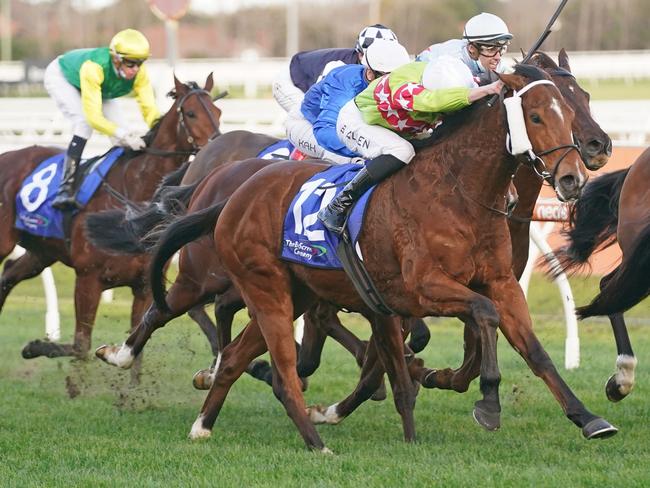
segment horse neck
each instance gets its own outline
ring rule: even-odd
[[[505,146],[507,130],[503,105],[499,104],[491,108],[479,107],[462,126],[440,143],[433,146],[421,155],[419,164],[413,165],[413,171],[422,173],[419,179],[430,179],[432,175],[439,175],[437,185],[448,184],[453,187],[460,186],[462,194],[473,200],[503,209],[503,197],[506,193],[515,167],[514,159],[507,152]]]
[[[178,120],[173,106],[163,118],[154,137],[149,146],[160,151],[181,152],[181,154],[160,155],[146,153],[127,162],[119,179],[114,184],[124,186],[123,191],[128,194],[130,199],[149,199],[164,176],[178,168],[184,162],[188,159],[188,154],[182,154],[184,151],[188,153],[193,149],[190,143],[177,132]]]

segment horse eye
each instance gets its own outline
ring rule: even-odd
[[[540,116],[538,114],[534,113],[530,116],[531,121],[536,124],[540,124],[542,120]]]
[[[195,118],[196,116],[195,112],[190,110],[190,111],[187,112],[186,115],[191,118]]]

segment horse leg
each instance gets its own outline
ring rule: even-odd
[[[415,353],[421,352],[428,343],[430,339],[430,332],[425,322],[419,318],[409,318],[410,326],[411,330],[410,337],[408,344],[409,348]]]
[[[410,442],[415,441],[415,425],[413,413],[416,395],[414,386],[411,379],[405,359],[404,340],[402,332],[402,322],[400,318],[375,314],[371,324],[379,357],[391,383],[396,408],[402,420],[405,441]]]
[[[142,321],[146,309],[151,305],[152,301],[150,294],[147,289],[141,286],[136,287],[132,287],[133,299],[131,314],[131,333],[137,328]],[[131,370],[131,384],[136,385],[140,383],[140,378],[142,366],[142,354],[140,354],[136,357]]]
[[[471,317],[464,317],[464,356],[462,365],[455,370],[448,368],[440,370],[436,369],[422,368],[420,375],[420,381],[423,387],[428,388],[446,389],[462,393],[467,391],[471,382],[480,375],[481,355],[481,337],[479,331],[479,326],[475,323]]]
[[[142,316],[139,324],[133,329],[127,339],[121,346],[110,345],[104,345],[98,348],[95,353],[97,357],[107,363],[127,370],[132,366],[135,359],[143,349],[153,333],[173,319],[181,315],[202,302],[202,297],[198,296],[198,289],[190,283],[177,279],[170,288],[167,297],[169,312],[159,310],[154,302]]]
[[[215,368],[216,372],[212,384],[197,418],[193,424],[189,435],[190,439],[206,438],[211,436],[211,431],[231,386],[243,373],[252,359],[264,353],[267,349],[262,335],[256,322],[252,320],[237,337],[234,341],[227,345],[220,356],[221,359]]]
[[[232,325],[235,314],[245,306],[238,291],[235,287],[230,286],[227,290],[215,297],[216,345],[215,359],[210,367],[196,372],[193,377],[193,386],[197,389],[202,390],[206,390],[210,389],[220,362],[222,353],[224,349],[231,341],[231,335]],[[249,365],[249,373],[258,379],[263,379],[254,374],[255,369]],[[265,360],[263,363],[268,365]]]
[[[637,363],[630,341],[623,314],[619,313],[614,315],[609,316],[609,318],[613,331],[617,348],[616,373],[611,376],[608,380],[605,388],[607,398],[613,402],[618,402],[627,396],[633,388],[635,383],[635,370]]]
[[[207,314],[203,305],[199,305],[188,310],[188,314],[196,324],[197,323],[209,342],[212,353],[216,357],[221,349],[219,346],[219,334],[215,325]]]
[[[48,266],[56,261],[53,259],[45,259],[28,251],[17,259],[13,260],[9,260],[5,262],[2,274],[0,277],[0,310],[2,310],[7,297],[13,288],[19,283],[26,279],[32,278],[38,275]]]
[[[514,277],[506,283],[495,283],[490,286],[489,294],[495,302],[501,315],[500,329],[509,342],[524,359],[534,374],[542,379],[560,404],[567,417],[576,425],[581,428],[584,436],[588,439],[609,437],[617,432],[616,428],[603,419],[589,412],[574,394],[559,374],[552,361],[533,332],[531,321],[524,295]]]

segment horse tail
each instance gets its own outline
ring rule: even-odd
[[[158,308],[162,311],[168,312],[169,308],[166,302],[166,293],[164,281],[164,268],[169,259],[183,246],[201,237],[209,234],[214,230],[217,220],[227,201],[224,200],[216,204],[191,214],[177,218],[174,222],[169,225],[161,235],[153,251],[153,255],[150,267],[150,282],[153,298]]]
[[[576,312],[581,319],[592,316],[611,315],[624,312],[638,303],[650,294],[650,224],[648,224],[636,238],[630,250],[625,255],[623,260],[616,270],[606,277],[600,292],[589,305],[577,308]]]
[[[556,253],[561,265],[557,272],[575,272],[586,264],[589,257],[595,252],[607,248],[616,242],[616,232],[618,221],[618,205],[622,186],[629,169],[624,169],[602,175],[586,185],[584,193],[571,209],[569,217],[570,224],[569,229],[563,232],[569,243]]]
[[[184,213],[198,182],[191,185],[183,186],[170,186],[158,189],[150,204],[143,208],[137,208],[131,205],[124,209],[113,209],[88,215],[84,224],[86,236],[93,245],[104,250],[121,254],[139,254],[150,252],[161,229],[177,215]],[[120,228],[120,232],[115,232],[116,228]]]

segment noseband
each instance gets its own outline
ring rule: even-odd
[[[554,186],[555,176],[561,163],[568,155],[571,151],[576,150],[580,157],[580,148],[574,143],[561,145],[535,153],[531,148],[524,154],[527,163],[539,177],[546,181],[552,186]],[[566,149],[557,162],[552,172],[548,172],[546,163],[541,157],[562,149]],[[520,96],[526,93],[527,91],[536,86],[548,84],[555,86],[553,82],[549,80],[537,80],[528,84],[518,91],[513,91],[513,96]],[[508,133],[508,142],[510,137]]]
[[[178,102],[178,105],[176,109],[179,118],[178,125],[185,133],[187,142],[192,145],[194,152],[198,152],[200,148],[196,145],[194,136],[193,136],[186,123],[183,111],[183,104],[188,100],[191,95],[198,95],[198,101],[207,113],[213,128],[215,132],[209,137],[209,141],[220,135],[219,126],[218,122],[207,105],[204,99],[201,95],[205,95],[211,99],[211,95],[207,90],[195,88],[183,95]]]

